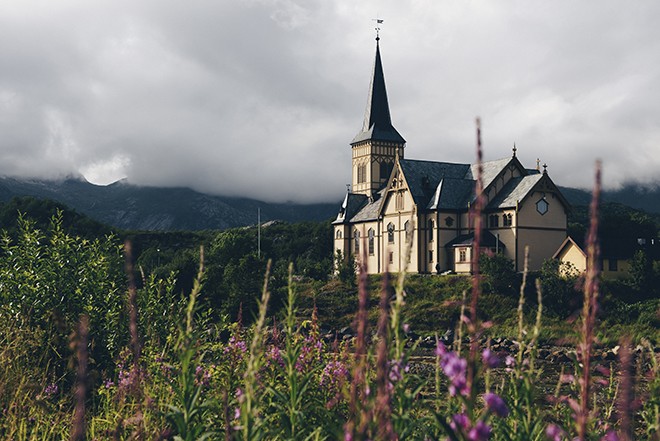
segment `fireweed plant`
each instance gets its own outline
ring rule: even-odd
[[[0,261],[0,438],[23,440],[63,439],[292,440],[574,440],[657,439],[660,428],[660,382],[658,354],[651,343],[643,341],[642,350],[632,349],[630,340],[622,339],[618,362],[597,366],[595,352],[598,319],[597,216],[599,182],[597,178],[589,240],[590,266],[585,285],[584,306],[571,363],[560,369],[538,360],[543,310],[542,286],[536,284],[536,317],[527,318],[525,290],[529,273],[524,271],[517,312],[518,325],[512,350],[489,344],[491,330],[480,314],[481,280],[478,262],[473,268],[472,288],[464,294],[454,341],[438,340],[432,355],[423,351],[414,337],[414,324],[406,321],[406,271],[399,273],[394,283],[386,272],[379,288],[371,292],[364,257],[357,272],[357,306],[352,335],[341,339],[322,336],[316,308],[308,319],[298,317],[295,276],[291,267],[282,315],[268,316],[270,271],[266,272],[257,315],[252,326],[243,326],[241,314],[234,323],[211,323],[201,306],[204,295],[203,264],[189,296],[179,298],[160,282],[146,276],[140,289],[129,279],[123,281],[118,247],[109,241],[90,242],[64,234],[55,218],[49,243],[44,233],[33,231],[24,219],[18,244],[3,238]],[[479,196],[472,207],[475,247],[479,247],[483,202]],[[481,132],[477,124],[477,153],[481,159]],[[372,302],[379,310],[370,317]]]

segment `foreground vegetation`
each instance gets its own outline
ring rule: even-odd
[[[48,228],[38,228],[33,221],[19,215],[14,231],[3,236],[0,257],[0,433],[2,439],[346,439],[556,440],[569,439],[657,439],[660,430],[659,303],[656,295],[633,281],[601,285],[593,267],[586,278],[561,278],[551,262],[538,274],[516,275],[499,256],[483,257],[475,278],[430,276],[369,278],[362,267],[359,277],[325,280],[331,264],[322,224],[274,225],[264,232],[263,256],[244,252],[253,245],[254,230],[236,230],[205,236],[203,251],[160,249],[150,245],[152,237],[134,236],[135,246],[122,245],[113,235],[88,239],[68,232],[62,213],[51,218]],[[562,340],[564,361],[560,366],[539,362],[540,347]],[[595,357],[597,346],[619,346],[614,358]],[[493,344],[501,336],[513,342],[507,350]],[[432,347],[423,350],[424,338],[431,337]],[[574,289],[581,280],[582,295]]]

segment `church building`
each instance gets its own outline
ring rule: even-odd
[[[410,242],[410,255],[407,271],[415,273],[470,273],[472,265],[474,233],[469,221],[469,210],[476,198],[475,190],[477,165],[405,159],[406,141],[392,124],[377,36],[375,60],[363,128],[352,140],[352,185],[346,195],[334,223],[334,248],[345,260],[353,256],[357,262],[366,258],[368,273],[396,272],[406,269],[406,250]],[[500,253],[513,260],[515,269],[522,272],[525,246],[530,246],[530,270],[538,270],[545,259],[551,258],[567,236],[567,214],[570,206],[549,176],[546,166],[527,169],[517,160],[515,144],[511,156],[482,163],[484,206],[482,223],[481,248]]]

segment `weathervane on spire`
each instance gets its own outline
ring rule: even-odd
[[[383,19],[375,18],[376,19],[371,19],[376,22],[376,28],[375,26],[376,36],[376,41],[379,41],[379,31],[381,30],[380,26],[384,21]]]

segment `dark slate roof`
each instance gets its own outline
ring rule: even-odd
[[[338,224],[345,223],[349,222],[354,215],[363,207],[368,200],[367,196],[363,194],[347,193],[341,207],[338,215],[336,219],[332,224]]]
[[[539,174],[534,174],[520,177],[509,180],[504,187],[488,205],[485,209],[498,209],[515,207],[518,201],[522,201],[533,188],[542,178],[545,175]]]
[[[350,222],[358,222],[372,220],[377,219],[379,215],[381,202],[387,188],[383,188],[377,193],[375,193],[373,199],[368,198],[365,196],[366,200],[366,204],[351,218]]]
[[[413,160],[401,159],[399,163],[414,200],[418,207],[427,207],[435,194],[440,181],[447,178],[456,180],[461,179],[465,176],[471,166],[467,164],[457,164],[440,162]]]
[[[444,178],[439,183],[433,196],[427,205],[427,209],[444,211],[447,210],[459,210],[467,208],[469,202],[473,200],[475,196],[475,180]]]
[[[482,184],[484,189],[486,189],[503,169],[512,161],[513,157],[509,157],[490,161],[482,162]],[[465,176],[466,179],[476,180],[477,176],[477,164],[472,164]]]
[[[474,231],[472,233],[461,235],[448,242],[444,247],[468,246],[472,246],[474,243]],[[493,234],[486,230],[482,230],[480,247],[495,248],[497,243],[497,238]],[[505,245],[500,241],[498,247],[501,249],[505,248]]]
[[[404,144],[405,140],[392,125],[389,108],[383,71],[378,42],[377,41],[376,51],[376,55],[373,72],[363,126],[361,132],[357,134],[350,144],[368,140],[376,140],[394,142]]]

